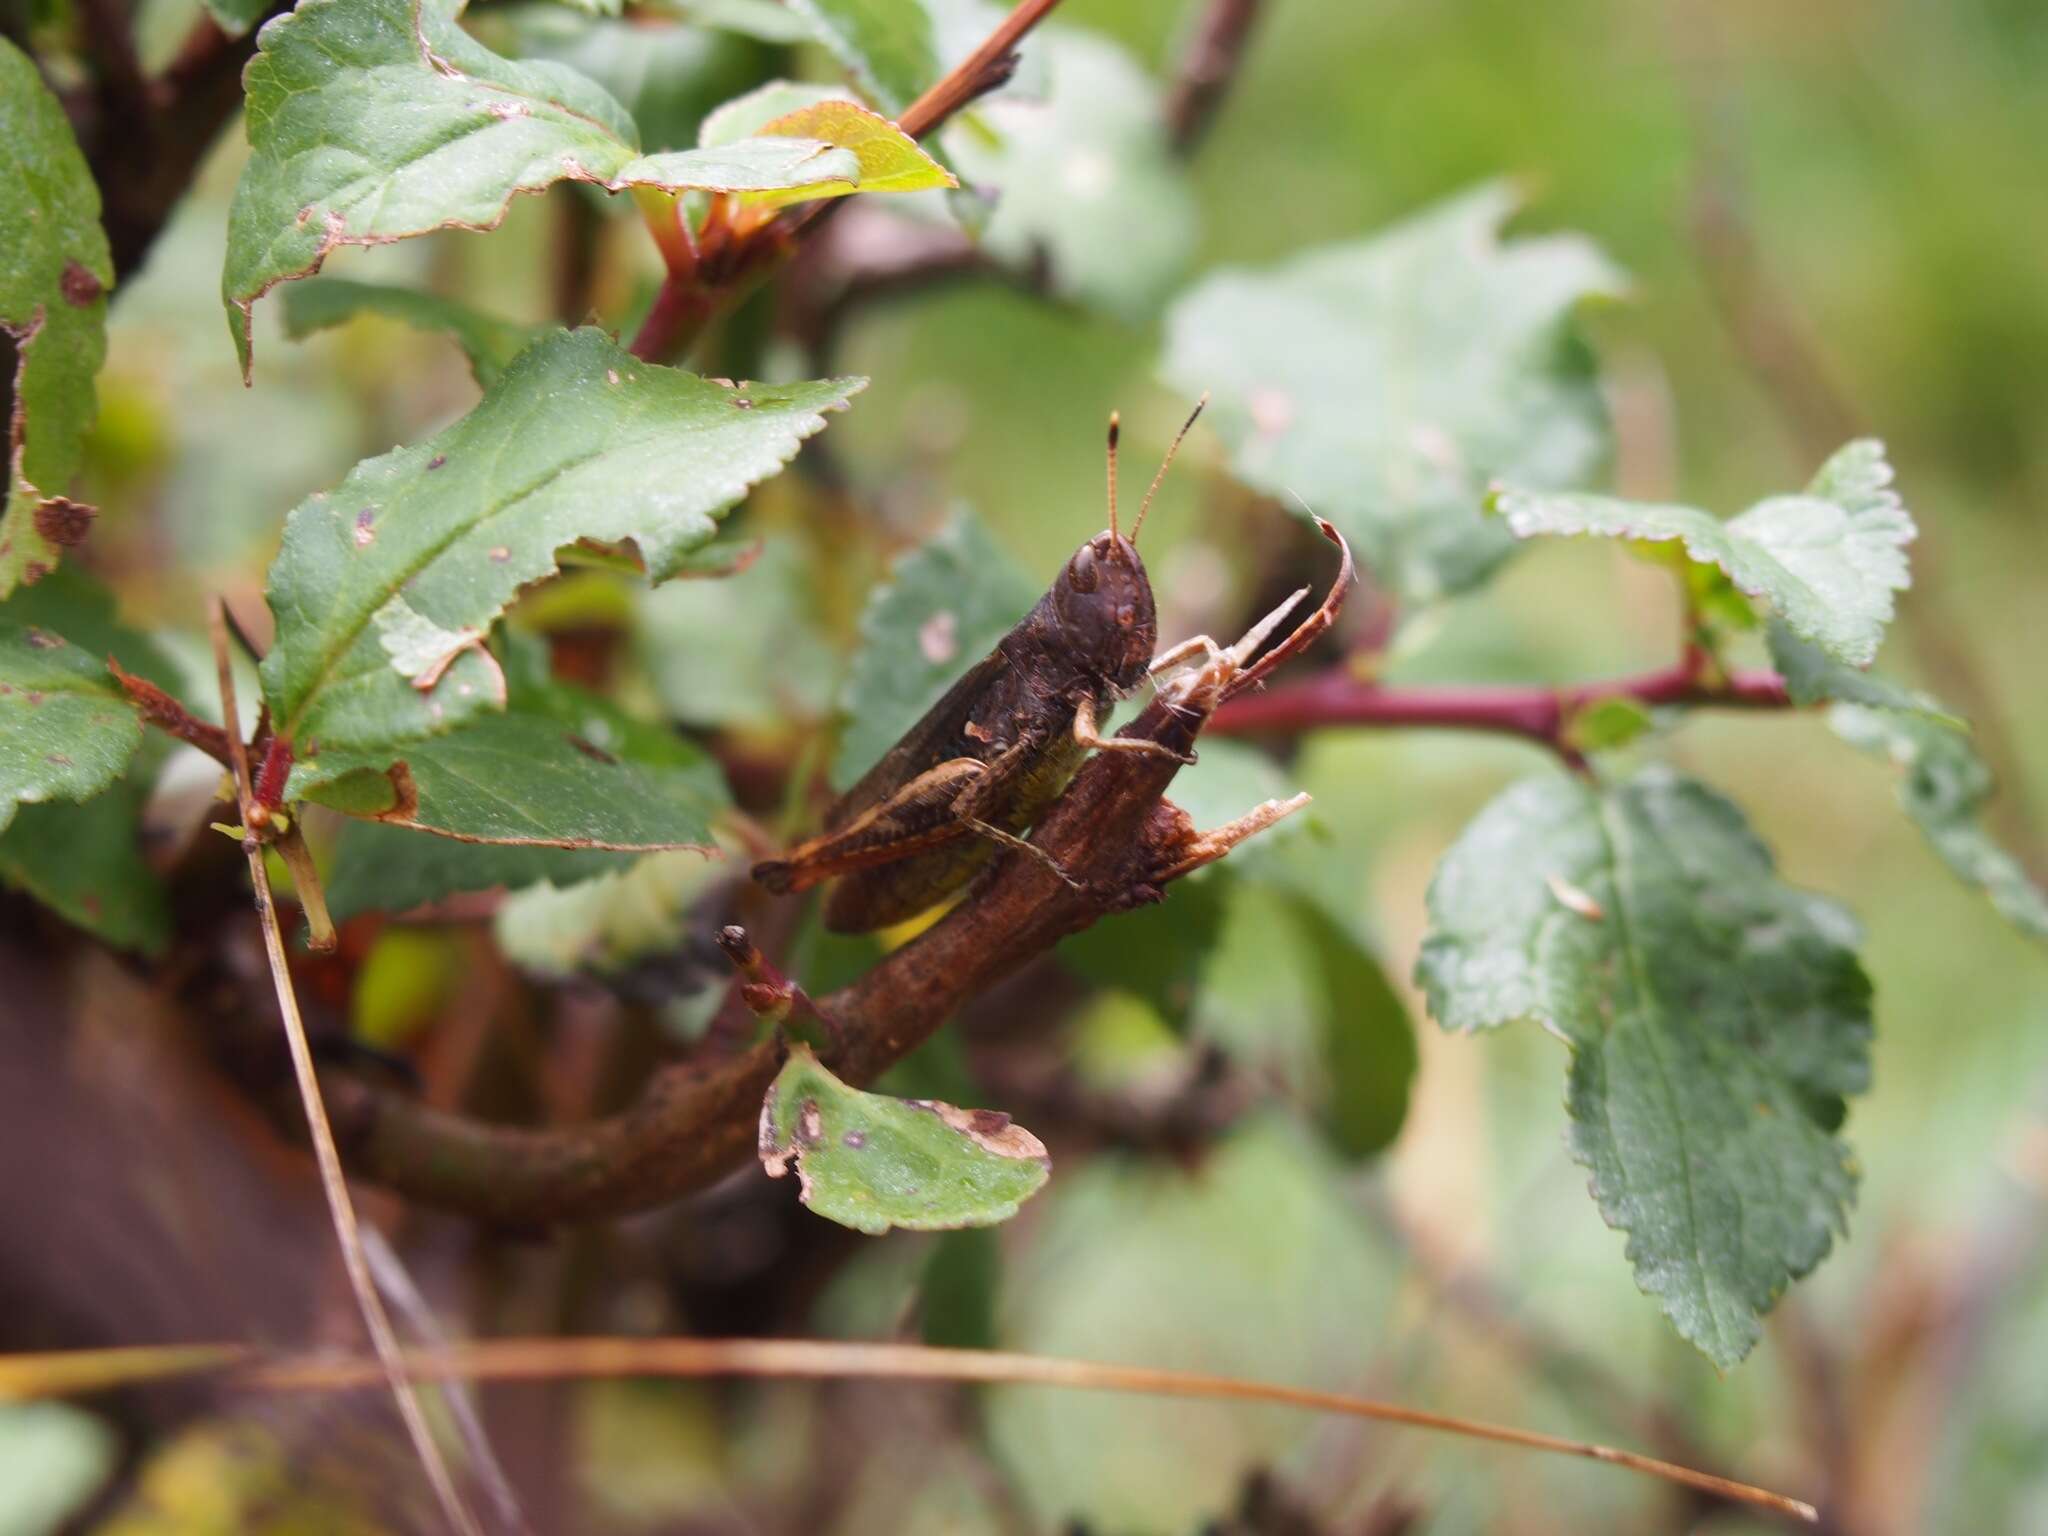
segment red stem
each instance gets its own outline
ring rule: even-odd
[[[1356,678],[1341,670],[1330,670],[1310,680],[1226,701],[1208,727],[1214,734],[1291,733],[1339,725],[1463,729],[1519,735],[1570,755],[1564,733],[1567,722],[1584,707],[1611,698],[1626,698],[1647,706],[1686,704],[1705,707],[1781,709],[1791,705],[1783,678],[1770,671],[1737,672],[1719,684],[1702,678],[1696,667],[1682,662],[1657,671],[1559,689],[1525,685],[1389,687]]]

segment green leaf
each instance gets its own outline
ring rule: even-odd
[[[119,947],[158,956],[167,948],[172,931],[167,890],[142,854],[141,817],[154,774],[139,767],[82,805],[56,804],[25,805],[0,834],[0,881],[19,888],[70,922]]]
[[[1840,662],[1818,646],[1800,638],[1780,617],[1772,616],[1766,635],[1771,661],[1784,680],[1792,703],[1803,707],[1830,701],[1923,714],[1961,728],[1963,722],[1930,696]]]
[[[121,774],[141,742],[142,725],[100,655],[89,654],[52,630],[12,620],[7,607],[0,607],[0,830],[12,820],[17,806],[56,800],[84,801],[106,789]]]
[[[1725,523],[1705,511],[1685,506],[1638,503],[1600,496],[1560,495],[1502,487],[1492,499],[1516,537],[1596,535],[1646,541],[1680,540],[1692,560],[1718,567],[1743,593],[1768,600],[1791,631],[1853,667],[1872,661],[1893,612],[1893,593],[1910,585],[1905,546],[1916,536],[1913,521],[1891,486],[1892,472],[1880,443],[1865,438],[1843,447],[1823,466],[1804,494],[1771,497]]]
[[[1480,814],[1443,859],[1428,895],[1430,926],[1416,971],[1434,1016],[1448,1029],[1477,1030],[1527,1018],[1561,1037],[1571,1052],[1567,1092],[1573,1154],[1592,1170],[1592,1191],[1607,1222],[1625,1231],[1638,1283],[1657,1298],[1680,1332],[1724,1367],[1747,1355],[1777,1295],[1825,1257],[1854,1197],[1856,1167],[1837,1135],[1846,1096],[1864,1090],[1869,1079],[1870,985],[1854,955],[1855,923],[1835,904],[1785,885],[1735,807],[1703,786],[1659,768],[1607,789],[1550,776],[1516,784]]]
[[[1626,745],[1652,728],[1654,721],[1651,711],[1641,703],[1625,696],[1616,695],[1596,700],[1573,711],[1563,727],[1566,745],[1582,753],[1613,750]]]
[[[1981,824],[1982,812],[1996,791],[1992,775],[1966,734],[1943,720],[1843,703],[1830,710],[1830,725],[1844,740],[1891,763],[1902,771],[1897,793],[1902,806],[1958,880],[1984,890],[1996,908],[2014,927],[2036,938],[2048,939],[2048,896],[2015,858],[1997,844]]]
[[[1491,185],[1439,205],[1369,240],[1322,247],[1264,271],[1227,270],[1199,282],[1170,312],[1163,375],[1179,389],[1213,391],[1212,415],[1239,478],[1267,494],[1300,496],[1344,531],[1363,564],[1409,599],[1424,600],[1470,588],[1491,573],[1512,547],[1507,531],[1481,514],[1486,486],[1498,476],[1549,489],[1584,484],[1609,457],[1609,429],[1590,354],[1575,332],[1574,313],[1588,297],[1617,295],[1623,278],[1590,243],[1569,235],[1501,241],[1497,230],[1514,205],[1506,188]]]
[[[514,196],[573,179],[616,191],[630,186],[744,192],[812,188],[817,196],[840,195],[860,181],[857,158],[820,141],[760,138],[713,151],[672,151],[642,156],[634,123],[608,92],[564,64],[502,59],[460,28],[460,0],[309,0],[265,28],[244,77],[251,152],[232,205],[222,291],[239,357],[248,372],[252,304],[277,283],[311,274],[337,246],[380,244],[445,228],[494,229]]]
[[[602,699],[564,685],[516,691],[507,712],[484,715],[460,729],[412,744],[395,762],[390,750],[356,753],[327,748],[295,765],[286,792],[349,814],[470,842],[622,851],[711,850],[711,819],[728,804],[722,773],[702,748],[664,729],[635,721]]]
[[[333,492],[315,495],[292,512],[268,588],[278,636],[261,669],[265,695],[281,734],[302,747],[366,750],[453,727],[503,702],[503,680],[480,644],[490,625],[519,589],[555,571],[557,548],[580,539],[634,543],[653,580],[666,579],[715,534],[717,518],[756,482],[776,472],[864,380],[732,388],[634,358],[596,329],[551,334],[520,355],[471,413],[430,441],[363,462]]]
[[[540,328],[518,324],[483,312],[456,301],[418,290],[332,278],[319,278],[297,283],[285,292],[284,315],[287,335],[296,340],[328,328],[338,327],[365,313],[383,315],[418,330],[446,332],[463,349],[478,384],[488,389],[520,352],[544,333]]]
[[[34,651],[34,660],[46,663],[57,649],[73,663],[93,671],[89,704],[71,707],[109,710],[105,730],[90,733],[103,763],[116,759],[113,783],[79,805],[56,802],[20,806],[0,791],[0,880],[25,892],[73,923],[117,946],[159,954],[169,941],[169,905],[162,883],[142,855],[141,812],[164,756],[151,746],[104,667],[106,657],[173,693],[179,692],[180,671],[152,641],[118,623],[112,595],[70,564],[31,587],[19,589],[0,608],[0,629],[65,636],[64,647]],[[7,715],[16,697],[0,660],[0,764],[42,728],[39,708],[30,730],[17,730]],[[146,741],[140,754],[119,744],[130,737]],[[0,640],[0,655],[13,654]]]
[[[340,922],[368,910],[403,912],[462,893],[494,890],[516,891],[545,883],[561,889],[630,867],[633,854],[519,844],[480,844],[421,834],[408,828],[352,818],[342,824],[326,880],[326,896],[332,916]]]
[[[839,701],[845,724],[831,770],[833,785],[843,789],[855,781],[1029,610],[1038,595],[1029,580],[991,538],[982,522],[963,509],[932,539],[903,558],[869,602],[860,624],[861,642]]]
[[[893,120],[939,77],[932,22],[921,0],[790,0],[790,9],[809,22],[813,33],[845,66],[868,94]]]
[[[1007,1220],[1047,1182],[1051,1161],[1040,1141],[999,1111],[961,1109],[935,1100],[905,1100],[853,1090],[826,1070],[807,1047],[796,1043],[763,1102],[759,1138],[761,1159],[770,1176],[783,1176],[795,1162],[804,1204],[834,1222],[875,1236],[893,1229],[936,1230],[992,1225]]]
[[[947,135],[945,145],[976,192],[992,192],[997,200],[980,235],[983,248],[1017,271],[1045,273],[1054,292],[1134,321],[1148,319],[1186,271],[1199,235],[1199,210],[1182,160],[1173,154],[1164,132],[1158,86],[1123,49],[1091,34],[1048,28],[1034,40],[1049,66],[1047,95],[1038,101],[1010,91],[978,106],[974,123]]]
[[[12,347],[0,346],[0,359],[12,358],[14,375],[0,391],[0,420],[8,421],[6,479],[0,490],[0,598],[56,566],[62,546],[82,536],[90,512],[63,497],[80,466],[82,443],[96,410],[94,381],[104,358],[106,293],[113,283],[111,257],[100,219],[100,196],[61,105],[44,84],[35,64],[6,39],[0,39],[0,330]]]

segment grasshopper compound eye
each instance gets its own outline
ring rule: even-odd
[[[1091,545],[1083,544],[1071,559],[1067,571],[1068,584],[1076,591],[1086,593],[1095,591],[1098,583],[1094,550]]]

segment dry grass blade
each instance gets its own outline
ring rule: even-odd
[[[887,1379],[1041,1385],[1157,1396],[1260,1402],[1409,1426],[1616,1465],[1714,1496],[1815,1524],[1820,1516],[1813,1505],[1768,1490],[1623,1449],[1342,1394],[1222,1376],[992,1351],[935,1348],[919,1345],[798,1340],[585,1338],[490,1341],[432,1353],[409,1352],[405,1367],[417,1378],[517,1380],[634,1376]],[[283,1362],[253,1367],[242,1379],[272,1390],[319,1390],[372,1384],[380,1375],[373,1361],[342,1360]]]
[[[1265,1403],[1407,1426],[1615,1465],[1710,1495],[1813,1524],[1820,1519],[1814,1505],[1772,1491],[1628,1450],[1343,1394],[1223,1376],[1002,1352],[896,1344],[801,1340],[614,1337],[498,1340],[401,1356],[399,1369],[412,1379],[527,1381],[653,1377],[853,1378],[1039,1385],[1155,1396]],[[159,1349],[90,1351],[0,1358],[0,1395],[56,1395],[105,1390],[151,1374],[237,1370],[237,1380],[258,1390],[310,1392],[359,1388],[387,1378],[386,1362],[353,1357],[302,1357],[251,1363],[244,1347],[192,1345]]]
[[[377,1357],[378,1367],[390,1388],[421,1464],[450,1525],[465,1536],[482,1536],[481,1527],[465,1503],[432,1433],[371,1275],[288,968],[283,938],[268,878],[263,845],[247,829],[258,825],[246,744],[242,741],[223,605],[216,598],[210,610],[210,628],[219,676],[223,720],[229,723],[228,739],[249,867],[267,955],[315,1157],[348,1278]]]

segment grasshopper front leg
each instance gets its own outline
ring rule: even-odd
[[[1182,754],[1163,744],[1148,739],[1106,738],[1099,734],[1096,703],[1092,696],[1084,695],[1077,704],[1072,731],[1075,741],[1086,749],[1129,752],[1165,756],[1184,764],[1192,764],[1196,759],[1190,754]]]

